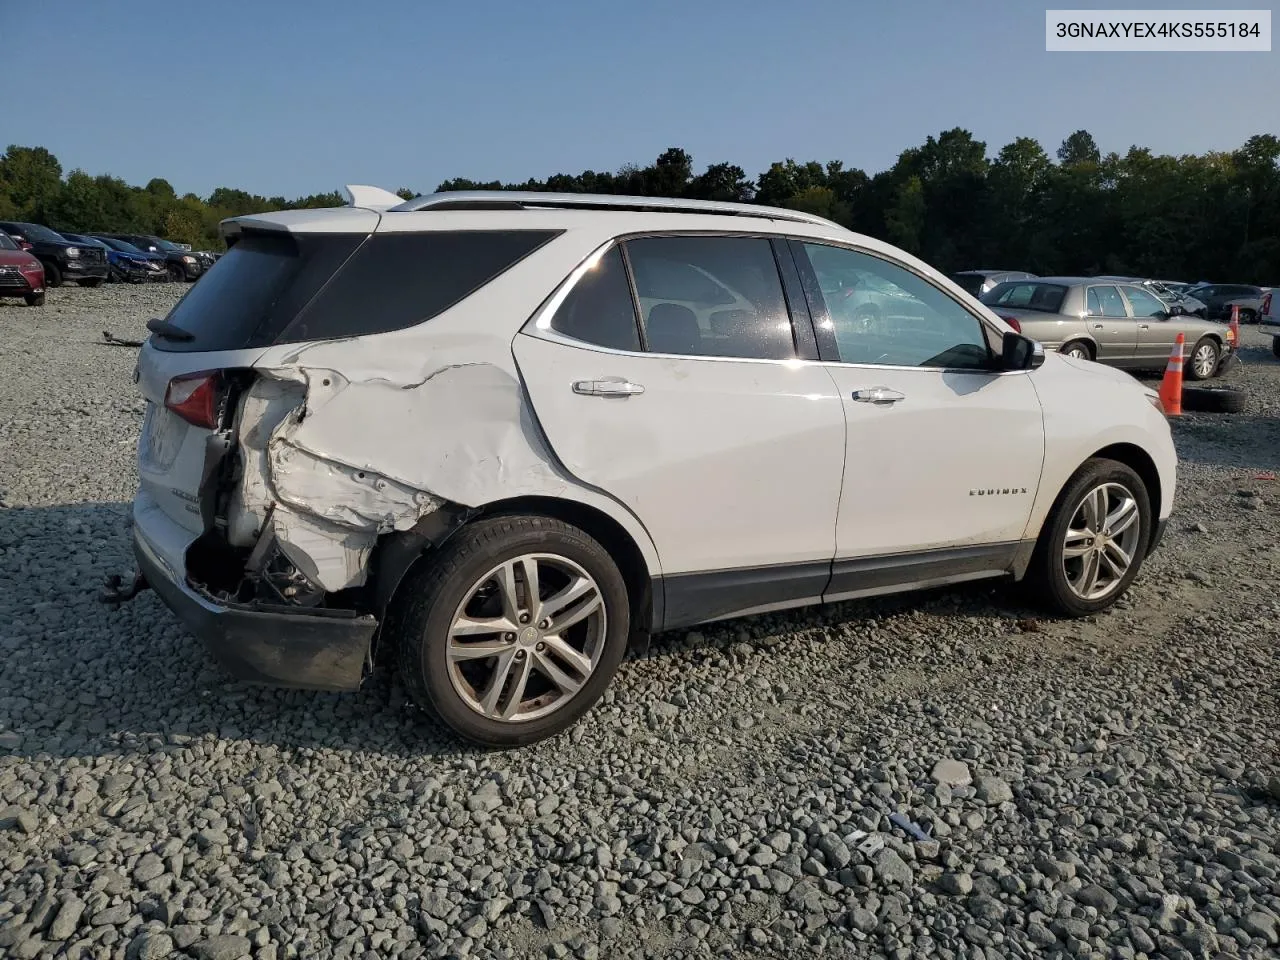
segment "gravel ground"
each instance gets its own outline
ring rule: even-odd
[[[604,702],[563,739],[507,754],[466,750],[412,710],[394,680],[379,676],[356,696],[255,689],[230,681],[150,593],[114,612],[95,601],[103,575],[131,570],[125,530],[141,406],[130,380],[135,350],[99,345],[102,329],[133,337],[180,292],[162,287],[53,290],[43,311],[0,300],[0,872],[0,956],[217,960],[421,956],[772,956],[1009,957],[1276,956],[1280,949],[1280,646],[1280,547],[1280,367],[1263,336],[1246,329],[1242,380],[1252,393],[1246,414],[1184,417],[1174,427],[1182,460],[1177,511],[1166,540],[1127,599],[1108,615],[1073,623],[1039,619],[1005,586],[844,605],[826,612],[766,616],[657,639],[647,655],[625,663]],[[917,842],[887,820],[900,812],[932,836]],[[857,830],[885,843],[866,853]]]

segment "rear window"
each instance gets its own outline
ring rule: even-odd
[[[978,274],[964,273],[950,275],[951,280],[967,293],[975,297],[979,296],[986,278],[982,275]]]
[[[980,299],[987,305],[1055,313],[1059,312],[1065,299],[1068,287],[1056,284],[1020,281],[1009,281],[997,285]]]
[[[406,328],[434,317],[480,288],[555,236],[554,231],[472,231],[364,235],[247,233],[222,256],[172,310],[166,319],[195,336],[190,342],[154,337],[153,346],[169,351],[210,351],[263,347],[275,344],[358,336]]]

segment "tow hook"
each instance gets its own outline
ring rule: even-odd
[[[137,594],[149,588],[149,584],[142,573],[138,572],[134,576],[132,583],[127,587],[122,587],[123,579],[119,574],[112,574],[106,578],[104,591],[99,598],[101,602],[115,607],[134,598]]]

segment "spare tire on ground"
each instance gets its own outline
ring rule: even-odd
[[[1244,411],[1246,400],[1246,393],[1238,387],[1219,385],[1185,385],[1182,394],[1182,409],[1189,412],[1237,413]]]

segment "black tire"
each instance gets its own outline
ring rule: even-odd
[[[46,299],[46,294],[42,292],[38,294],[28,294],[24,296],[24,300],[27,306],[36,307],[44,306]]]
[[[1059,352],[1064,355],[1079,355],[1074,352],[1078,350],[1084,360],[1094,360],[1094,352],[1090,344],[1085,341],[1076,340],[1068,342],[1061,347]]]
[[[388,642],[395,647],[401,680],[417,705],[438,718],[464,739],[490,747],[517,747],[555,736],[578,721],[599,700],[626,652],[630,626],[628,590],[615,562],[600,544],[583,531],[558,520],[542,516],[512,515],[482,519],[461,529],[434,556],[414,567],[398,589],[386,627]],[[489,718],[468,704],[450,679],[449,635],[455,613],[490,570],[506,561],[531,553],[566,559],[584,570],[594,580],[604,605],[604,624],[597,662],[580,689],[553,711],[535,719],[518,722]],[[476,660],[485,669],[492,660]]]
[[[1193,412],[1224,413],[1238,413],[1244,411],[1246,404],[1246,393],[1238,387],[1219,385],[1211,386],[1184,386],[1182,396],[1182,407],[1184,411]]]
[[[1042,529],[1026,578],[1027,586],[1053,611],[1071,617],[1087,616],[1105,610],[1123,596],[1138,573],[1145,557],[1152,530],[1152,509],[1149,493],[1139,475],[1127,465],[1110,459],[1094,458],[1085,462],[1067,483],[1055,502]],[[1096,599],[1085,599],[1072,589],[1067,576],[1064,543],[1069,528],[1087,493],[1103,484],[1117,484],[1131,493],[1138,510],[1138,533],[1128,569],[1106,594]]]
[[[169,278],[171,282],[182,282],[185,278],[185,271],[180,265],[174,264],[169,264],[167,270]]]
[[[1273,355],[1280,359],[1280,336],[1272,338],[1272,345]]]
[[[45,269],[45,284],[46,288],[57,288],[61,286],[63,281],[62,270],[55,261],[42,261]]]
[[[1196,342],[1187,356],[1187,361],[1185,365],[1185,376],[1188,381],[1200,381],[1209,379],[1217,373],[1221,360],[1221,348],[1212,336],[1205,336]],[[1202,350],[1206,351],[1212,349],[1212,363],[1211,368],[1207,374],[1201,375],[1197,370],[1196,357]]]
[[[1259,322],[1259,316],[1255,311],[1247,309],[1241,309],[1239,312],[1239,321],[1241,325],[1251,324],[1255,324]]]
[[[96,288],[102,286],[105,281],[103,278],[86,278],[77,281],[79,286],[85,288]]]

